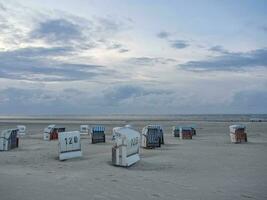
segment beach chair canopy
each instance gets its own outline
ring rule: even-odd
[[[177,125],[178,126],[173,126],[173,131],[179,131],[180,129],[181,128],[183,129],[181,130],[195,129],[196,126],[194,125],[185,125],[181,126]]]
[[[26,130],[26,126],[22,125],[17,125],[17,129],[21,132],[24,132]]]
[[[229,126],[230,132],[234,132],[239,129],[244,129],[245,131],[246,127],[245,125],[240,124],[238,125],[233,125]]]
[[[179,131],[180,130],[180,126],[173,126],[172,130],[173,128],[173,131]]]
[[[103,126],[95,126],[94,127],[93,126],[91,130],[92,134],[94,132],[104,132],[105,131],[105,127]]]
[[[192,127],[187,127],[183,126],[185,127],[180,127],[180,130],[183,131],[191,131],[192,129]]]
[[[148,125],[144,127],[143,130],[146,129],[146,130],[157,129],[161,131],[162,131],[162,127],[159,125]]]

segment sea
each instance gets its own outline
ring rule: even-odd
[[[134,115],[128,114],[130,115],[122,114],[109,114],[105,115],[0,115],[0,123],[15,122],[19,122],[21,121],[31,123],[39,123],[43,121],[69,121],[73,122],[90,121],[145,121],[212,121],[225,122],[238,121],[242,122],[255,121],[260,121],[264,122],[267,121],[267,114],[203,114],[181,115]]]

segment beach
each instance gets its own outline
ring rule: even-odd
[[[251,122],[245,118],[234,119],[223,118],[219,120],[214,119],[185,117],[181,118],[172,117],[168,118],[161,117],[155,118],[104,118],[73,119],[64,117],[56,119],[8,118],[2,117],[0,121],[1,130],[23,124],[27,127],[27,135],[20,138],[19,148],[4,152],[0,152],[0,200],[50,200],[93,199],[97,200],[106,199],[200,199],[206,200],[245,199],[267,199],[267,122]],[[139,162],[128,168],[116,167],[111,164],[111,149],[112,145],[111,136],[113,127],[126,125],[131,124],[139,133],[146,124],[161,124],[164,130],[165,144],[161,148],[140,150],[141,159]],[[83,157],[64,161],[58,161],[58,141],[43,141],[43,129],[48,125],[53,123],[65,126],[67,131],[79,130],[80,124],[102,124],[106,127],[107,143],[91,144],[90,135],[81,135]],[[231,144],[229,136],[229,124],[241,123],[247,126],[248,144]],[[181,140],[172,136],[171,129],[173,125],[186,125],[193,123],[196,127],[197,135],[191,140]]]

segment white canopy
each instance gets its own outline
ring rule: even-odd
[[[244,125],[238,124],[240,125],[233,125],[229,126],[230,132],[234,132],[233,133],[237,130],[240,129],[244,129],[247,127]]]

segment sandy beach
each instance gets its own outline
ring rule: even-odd
[[[62,162],[58,160],[58,141],[42,141],[42,131],[51,121],[22,121],[27,127],[27,135],[21,138],[19,148],[6,152],[0,152],[0,200],[48,200],[93,199],[97,200],[106,199],[193,199],[213,200],[218,199],[267,199],[267,131],[267,122],[241,122],[247,126],[248,144],[230,144],[228,125],[236,122],[192,121],[172,121],[164,120],[148,121],[136,120],[132,121],[116,120],[107,120],[101,123],[106,126],[107,134],[107,142],[103,144],[91,144],[90,135],[82,136],[82,145],[83,157]],[[140,131],[144,125],[153,123],[160,124],[164,127],[165,139],[165,145],[157,149],[141,149],[141,161],[129,168],[115,167],[111,165],[111,132],[113,127],[125,125],[127,122]],[[181,141],[171,135],[171,127],[177,124],[196,124],[197,135],[191,140],[185,140]],[[83,121],[73,122],[59,121],[56,123],[66,126],[67,130],[79,130],[79,126]],[[0,130],[17,125],[18,121],[1,121]],[[92,120],[88,124],[98,124],[102,121]]]

